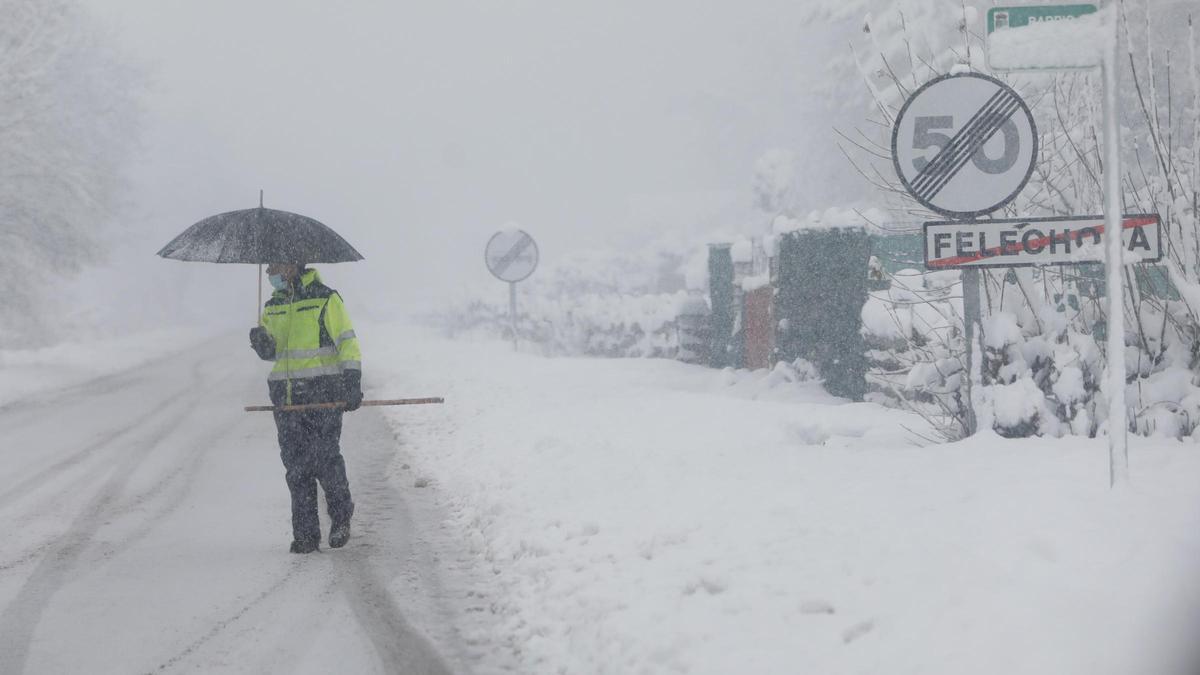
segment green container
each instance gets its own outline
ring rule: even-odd
[[[867,272],[871,249],[870,239],[863,228],[848,229],[806,230],[785,234],[780,241],[775,312],[780,321],[777,337],[777,352],[780,359],[787,361],[803,358],[815,363],[825,380],[826,389],[832,394],[861,401],[866,389],[865,374],[867,367],[866,350],[861,334],[861,310],[867,298]]]
[[[734,333],[737,311],[735,306],[734,279],[734,270],[730,244],[709,244],[709,293],[711,305],[711,342],[709,352],[710,363],[713,367],[722,368],[730,366],[737,367],[741,351],[738,347]]]

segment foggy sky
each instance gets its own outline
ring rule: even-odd
[[[578,247],[637,241],[639,233],[750,211],[753,161],[769,148],[784,147],[801,154],[813,209],[864,198],[867,190],[838,155],[829,130],[843,111],[813,92],[825,78],[829,52],[845,53],[848,36],[828,26],[805,24],[805,11],[792,2],[391,2],[88,0],[89,8],[148,73],[144,144],[129,195],[132,238],[113,256],[121,271],[108,273],[114,284],[164,286],[223,322],[231,297],[238,300],[230,322],[252,319],[254,272],[247,266],[185,266],[152,257],[159,246],[190,224],[212,213],[254,206],[261,187],[268,206],[308,214],[336,228],[367,257],[364,263],[329,267],[328,281],[349,296],[368,298],[372,313],[380,316],[487,286],[481,250],[489,234],[513,220],[537,237],[544,261]]]

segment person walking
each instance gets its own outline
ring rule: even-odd
[[[250,330],[250,345],[261,359],[275,362],[268,378],[269,397],[274,406],[342,402],[340,407],[294,411],[274,411],[274,416],[286,481],[291,495],[293,538],[290,548],[291,553],[308,553],[318,550],[321,537],[317,497],[318,482],[324,491],[331,524],[328,541],[330,548],[339,548],[347,544],[354,507],[340,445],[343,412],[356,410],[362,403],[361,376],[361,355],[358,341],[339,293],[323,284],[317,271],[302,264],[271,263],[266,270],[274,292],[263,308],[260,325]]]

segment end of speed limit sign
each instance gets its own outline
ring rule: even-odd
[[[489,240],[485,249],[485,262],[489,270],[498,279],[511,283],[521,282],[529,277],[536,269],[539,259],[538,247],[531,236],[522,230],[512,228],[497,232]]]
[[[904,186],[915,199],[927,208],[952,218],[968,218],[993,212],[1013,200],[1024,187],[1033,171],[1037,156],[1038,139],[1033,117],[1027,105],[1013,89],[995,78],[975,73],[941,76],[927,83],[910,96],[899,113],[892,134],[892,154],[896,172]]]

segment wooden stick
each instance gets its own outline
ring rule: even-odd
[[[299,411],[323,409],[338,409],[346,406],[345,402],[333,402],[277,406],[245,406],[243,411],[250,412]],[[361,407],[378,406],[418,405],[425,404],[439,404],[444,403],[444,398],[440,397],[399,399],[387,400],[366,400],[361,403]]]

